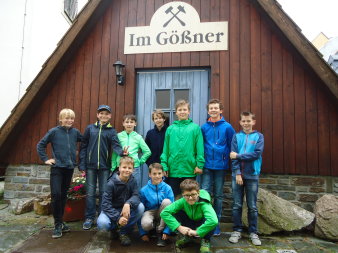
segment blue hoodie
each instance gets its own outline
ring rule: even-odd
[[[225,121],[223,117],[219,121],[215,122],[209,121],[202,125],[201,129],[202,131],[204,142],[205,163],[204,167],[211,170],[223,170],[228,169],[229,159],[229,155],[231,147],[231,143],[233,136],[235,132],[233,128],[229,123]]]
[[[243,174],[242,175],[244,179],[257,179],[260,173],[262,161],[262,155],[264,147],[264,137],[260,132],[254,131],[248,134],[242,131],[234,135],[232,142],[231,150],[238,154],[236,159],[232,160],[232,176],[234,177],[239,174]]]
[[[152,184],[151,180],[149,180],[147,184],[140,190],[140,198],[145,207],[145,211],[159,209],[161,204],[164,199],[169,199],[173,204],[174,200],[174,195],[172,189],[169,185],[162,181],[160,184],[156,185]],[[139,223],[139,232],[141,236],[148,234],[142,228]],[[163,233],[168,234],[170,234],[170,229],[166,226],[163,232]]]

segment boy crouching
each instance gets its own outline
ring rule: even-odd
[[[136,181],[132,174],[134,170],[134,160],[130,157],[121,157],[120,161],[119,172],[113,174],[108,181],[106,190],[103,195],[102,202],[102,210],[97,220],[98,229],[102,231],[112,231],[116,236],[118,235],[120,242],[122,246],[128,246],[131,244],[131,240],[128,234],[132,231],[133,226],[142,215],[144,211],[144,207],[140,200],[138,190],[138,186]]]
[[[177,231],[183,234],[181,238],[177,239],[176,244],[176,248],[182,248],[192,241],[193,237],[201,237],[200,253],[205,253],[210,252],[210,239],[213,234],[214,230],[218,223],[218,218],[210,202],[210,196],[207,191],[199,189],[199,185],[195,180],[189,179],[185,179],[180,185],[183,198],[176,201],[172,204],[168,206],[162,211],[161,216],[164,221],[172,231]]]
[[[162,247],[166,245],[166,241],[170,232],[169,228],[165,225],[164,220],[160,218],[160,214],[163,209],[167,206],[174,202],[174,195],[172,190],[170,186],[163,181],[164,171],[162,165],[158,163],[154,163],[149,166],[149,175],[150,179],[147,184],[140,191],[140,198],[145,207],[145,211],[139,223],[139,230],[142,241],[149,242],[149,233],[152,229],[156,228],[157,235],[158,236],[157,245],[158,246]],[[160,224],[156,227],[156,221]]]

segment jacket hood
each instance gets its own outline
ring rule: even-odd
[[[112,128],[113,127],[109,122],[104,125],[101,126],[107,128]],[[100,122],[98,121],[94,123],[94,126],[99,127],[100,126]]]
[[[165,131],[168,127],[168,125],[164,124],[162,128],[161,127],[161,131],[160,129],[159,131],[155,123],[154,126],[155,131],[160,132],[161,132]]]
[[[206,190],[200,189],[200,194],[199,199],[196,203],[200,202],[204,202],[211,203],[211,199],[210,195]]]
[[[192,122],[192,121],[190,118],[186,120],[177,120],[173,122],[173,124],[178,125],[186,125]]]
[[[152,184],[151,178],[150,180],[149,178],[147,185],[153,189],[156,190],[156,185]],[[158,190],[159,189],[165,185],[164,181],[162,179],[162,182],[157,185]]]
[[[216,124],[216,125],[221,124],[226,122],[226,121],[222,115],[221,119],[215,122],[213,122],[209,120],[211,118],[208,118],[207,123],[211,125]]]
[[[249,132],[249,136],[251,134],[257,133],[257,130],[253,130],[250,134]],[[242,134],[246,134],[245,135],[247,134],[242,130],[240,130],[241,135]]]

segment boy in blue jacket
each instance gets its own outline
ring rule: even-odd
[[[219,221],[222,213],[223,190],[225,179],[226,170],[228,170],[229,160],[229,155],[231,148],[231,144],[232,138],[235,132],[232,126],[226,121],[222,115],[223,109],[223,105],[219,99],[210,99],[207,105],[207,109],[209,117],[208,121],[201,127],[204,143],[205,163],[202,176],[201,177],[201,188],[208,191],[214,198],[213,205]],[[214,231],[214,236],[220,236],[220,227],[219,224]]]
[[[51,165],[50,179],[51,199],[52,208],[55,226],[52,236],[52,238],[58,238],[62,236],[62,232],[66,232],[70,231],[69,227],[62,220],[67,197],[67,193],[76,164],[76,160],[77,142],[81,142],[82,136],[78,130],[72,127],[75,119],[75,114],[73,110],[69,109],[62,109],[59,115],[60,126],[55,127],[49,130],[45,136],[41,139],[37,145],[37,152],[42,161],[47,165]],[[47,144],[51,142],[53,157],[49,159],[46,150]]]
[[[98,229],[101,231],[113,231],[113,237],[118,235],[122,246],[128,246],[132,243],[129,234],[135,224],[141,217],[144,211],[144,206],[140,201],[138,187],[136,180],[133,175],[134,167],[134,162],[133,158],[124,156],[119,160],[119,171],[111,176],[108,181],[106,190],[103,195],[102,206],[102,210],[98,218],[97,223]]]
[[[232,181],[233,203],[232,211],[234,226],[229,241],[236,244],[241,237],[241,233],[243,229],[242,220],[242,209],[244,192],[245,192],[248,209],[248,220],[249,226],[248,230],[252,244],[258,246],[262,244],[257,234],[257,227],[258,211],[256,206],[258,189],[259,176],[262,162],[262,154],[264,147],[264,138],[262,134],[254,130],[253,127],[256,123],[255,116],[252,112],[242,112],[240,116],[240,124],[243,130],[233,136],[230,157],[232,160]]]
[[[83,224],[83,229],[87,230],[92,227],[96,214],[96,186],[98,180],[99,194],[99,199],[98,214],[101,210],[102,195],[105,190],[110,171],[111,165],[110,160],[111,150],[122,156],[128,154],[128,150],[123,150],[118,139],[116,131],[109,122],[111,118],[111,108],[107,105],[100,105],[97,110],[97,122],[93,124],[88,125],[84,133],[82,144],[81,144],[79,169],[86,172],[86,202],[85,221]]]
[[[164,171],[162,165],[158,163],[154,163],[149,166],[149,175],[150,179],[147,184],[140,191],[140,198],[145,207],[145,212],[142,217],[138,225],[142,241],[149,242],[149,237],[148,232],[155,228],[158,236],[157,246],[165,246],[170,232],[169,228],[165,225],[164,220],[160,218],[160,214],[164,208],[174,202],[174,195],[172,190],[170,186],[163,181]],[[158,226],[156,227],[156,223],[159,222]]]

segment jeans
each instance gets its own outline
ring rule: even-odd
[[[106,188],[107,182],[110,172],[110,170],[106,169],[105,170],[101,169],[87,169],[86,172],[86,208],[85,215],[86,219],[90,219],[94,220],[96,215],[96,188],[97,182],[98,180],[99,194],[99,202],[98,213],[102,212],[101,211],[101,208],[102,196]]]
[[[143,204],[141,203],[140,203],[137,208],[131,209],[130,212],[130,217],[126,226],[121,227],[119,233],[122,234],[126,234],[131,232],[134,224],[141,218],[143,214],[145,209]],[[117,227],[118,221],[113,221],[102,211],[99,216],[97,220],[97,224],[98,230],[110,231],[116,229]],[[122,210],[122,208],[121,208],[117,210],[119,210],[120,213]]]
[[[51,202],[53,213],[53,214],[55,225],[58,224],[62,223],[62,219],[64,214],[64,210],[67,199],[67,192],[69,188],[71,180],[73,175],[74,169],[62,168],[56,167],[52,167],[51,170],[50,176],[51,198]]]
[[[137,183],[138,187],[138,189],[141,189],[142,182],[141,181],[142,176],[141,173],[141,167],[135,167],[134,170],[133,174],[132,174],[134,177]]]
[[[241,232],[243,231],[242,216],[242,209],[244,193],[245,191],[247,205],[248,209],[248,222],[249,226],[248,231],[250,233],[257,233],[257,226],[258,212],[256,204],[257,200],[258,186],[258,179],[243,179],[243,185],[236,184],[236,179],[232,176],[232,185],[233,203],[232,212],[234,225],[233,230],[236,231]]]
[[[223,188],[225,180],[225,174],[226,174],[225,170],[212,170],[205,168],[204,167],[203,173],[201,177],[201,188],[209,192],[209,194],[213,196],[214,199],[213,206],[219,221],[220,221],[221,216],[222,212],[223,192]]]

